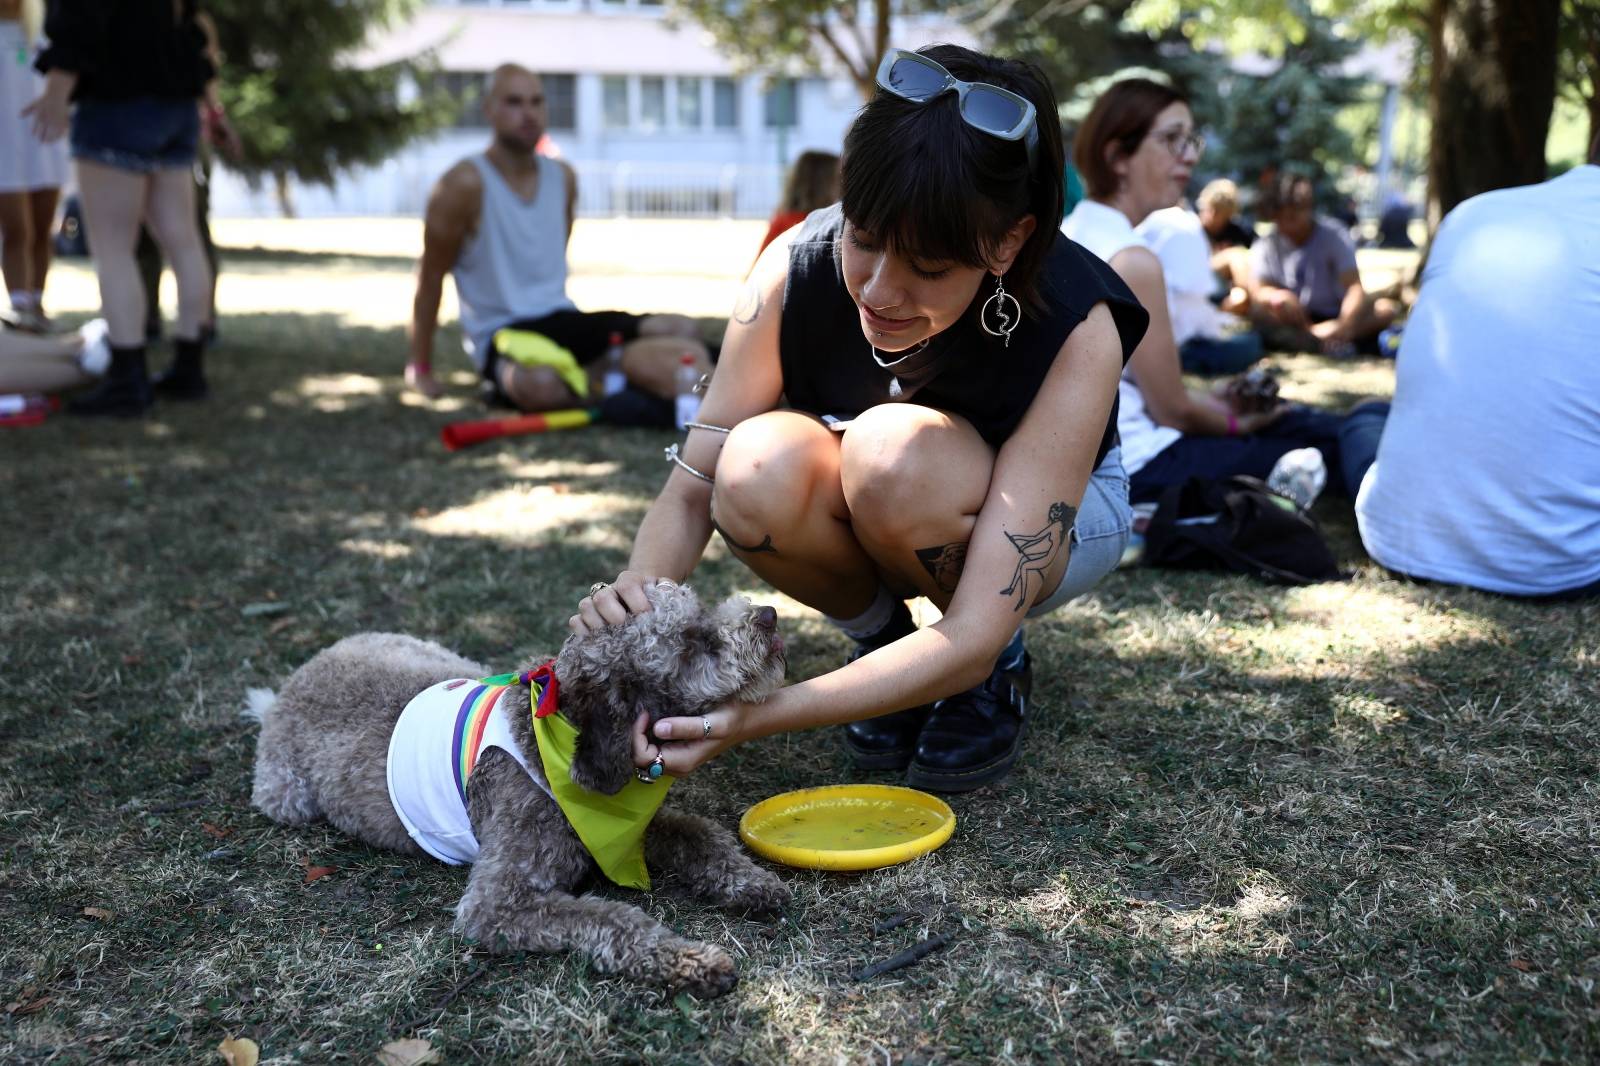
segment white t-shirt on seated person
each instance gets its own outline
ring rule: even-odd
[[[1146,465],[1159,453],[1181,437],[1179,430],[1158,425],[1149,415],[1141,393],[1134,379],[1131,364],[1124,368],[1119,384],[1118,431],[1121,444],[1123,468],[1130,477]],[[1126,216],[1114,208],[1088,199],[1078,202],[1061,227],[1064,234],[1108,263],[1120,251],[1143,243]]]
[[[1180,347],[1195,336],[1221,340],[1232,318],[1209,301],[1218,284],[1211,267],[1210,242],[1198,217],[1180,205],[1151,213],[1134,231],[1161,260],[1167,291],[1168,307],[1176,342]]]
[[[1387,568],[1409,575],[1516,595],[1540,595],[1576,589],[1600,580],[1600,166],[1585,165],[1544,184],[1493,191],[1463,202],[1446,218],[1433,244],[1417,304],[1407,324],[1397,362],[1396,393],[1377,456],[1364,481],[1355,508],[1367,553]]]

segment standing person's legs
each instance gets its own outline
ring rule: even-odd
[[[86,232],[101,293],[103,313],[108,323],[112,346],[123,350],[143,346],[145,290],[133,255],[150,182],[150,175],[79,158],[76,166]]]
[[[152,403],[143,340],[144,291],[134,256],[134,247],[144,206],[148,176],[136,170],[127,170],[80,157],[76,164],[85,227],[101,292],[103,314],[107,322],[111,352],[110,366],[100,387],[68,403],[68,413],[87,415],[134,415],[142,413]]]
[[[159,247],[147,226],[141,226],[136,249],[136,257],[146,296],[145,335],[147,341],[154,342],[160,338],[162,331],[162,320],[160,304],[160,282],[164,265]]]
[[[0,191],[0,268],[14,309],[25,310],[26,294],[31,287],[32,273],[30,261],[33,244],[31,229],[31,214],[28,203],[29,195],[26,191]]]
[[[35,309],[43,315],[42,298],[53,255],[53,228],[60,190],[54,186],[33,189],[28,196],[28,205],[32,234],[32,242],[30,258],[30,297]]]
[[[177,399],[200,399],[209,392],[202,369],[203,332],[210,319],[212,276],[198,227],[195,200],[195,186],[191,166],[158,168],[153,174],[146,215],[151,230],[173,270],[178,288],[178,314],[174,334],[174,360],[172,366],[156,378],[155,387],[163,395]]]

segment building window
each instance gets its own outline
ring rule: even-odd
[[[640,102],[640,128],[647,130],[656,130],[665,126],[666,116],[665,93],[665,78],[660,76],[642,76],[639,80]]]
[[[603,125],[609,129],[627,129],[629,122],[628,79],[624,76],[609,75],[602,78]]]
[[[733,129],[739,126],[739,104],[737,84],[730,78],[714,78],[713,83],[713,118],[715,127],[719,129]]]
[[[677,126],[686,129],[697,130],[703,125],[702,83],[703,79],[699,77],[678,77],[676,84],[677,106]]]
[[[793,128],[799,125],[799,83],[793,78],[774,79],[763,95],[763,105],[764,125],[769,128]]]
[[[480,129],[489,126],[483,111],[483,97],[488,73],[480,71],[450,71],[439,74],[437,84],[441,91],[455,103],[456,109],[451,125],[458,129]]]
[[[571,131],[576,129],[576,75],[547,73],[540,76],[545,90],[547,110],[547,125],[551,130]]]

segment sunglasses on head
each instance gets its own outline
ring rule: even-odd
[[[915,103],[925,103],[949,91],[958,93],[958,112],[967,125],[1001,139],[1024,142],[1030,171],[1035,167],[1039,139],[1035,105],[1026,98],[1012,91],[984,82],[970,82],[957,79],[939,63],[916,52],[891,48],[883,58],[876,75],[876,85],[892,94]]]

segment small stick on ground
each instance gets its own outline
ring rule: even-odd
[[[431,1008],[400,1025],[396,1031],[405,1032],[422,1029],[426,1025],[436,1022],[448,1006],[472,983],[492,968],[486,964],[477,964],[475,968],[455,984],[437,1000]]]
[[[949,937],[941,933],[923,940],[909,948],[889,958],[868,966],[855,975],[855,981],[860,982],[910,965],[949,943]]]
[[[917,912],[902,912],[890,916],[877,922],[872,929],[872,936],[878,936],[904,925],[920,916]]]

